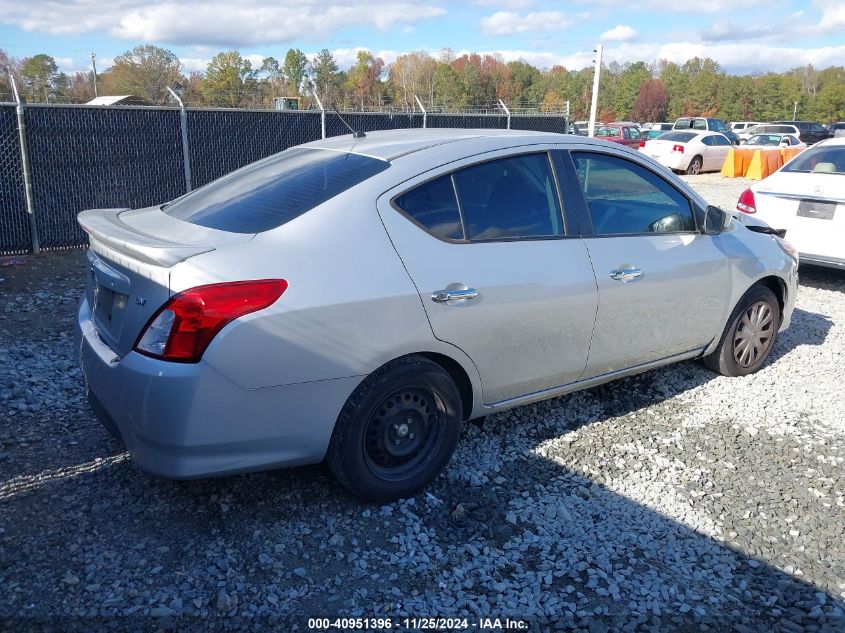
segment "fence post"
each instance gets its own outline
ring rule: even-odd
[[[424,130],[427,126],[427,112],[422,103],[417,96],[418,95],[414,95],[417,104],[422,111],[423,113],[423,128]]]
[[[501,99],[499,99],[498,102],[499,106],[503,109],[507,116],[507,129],[511,129],[511,114],[508,108],[507,107]]]
[[[18,92],[14,77],[10,71],[9,76],[16,105],[17,118],[25,195],[26,205],[30,226],[32,248],[33,254],[37,254],[41,251],[37,228],[35,213],[34,195],[33,191],[26,131],[24,108],[24,102]]]
[[[326,138],[326,113],[322,103],[317,93],[316,86],[315,84],[313,87],[313,93],[321,113],[321,138],[324,139]]]
[[[180,109],[180,118],[181,138],[183,154],[184,178],[185,176],[186,193],[192,192],[192,179],[187,123],[187,111],[180,97],[168,85],[167,89],[173,98],[178,102]]]

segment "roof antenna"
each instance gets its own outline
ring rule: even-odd
[[[352,132],[353,138],[365,138],[366,134],[363,132],[354,130],[350,124],[346,121],[338,110],[336,105],[333,105],[334,112],[336,113],[343,124]]]

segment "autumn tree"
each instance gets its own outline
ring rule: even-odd
[[[350,70],[348,74],[346,85],[354,102],[364,109],[367,103],[372,104],[379,104],[382,93],[382,84],[381,77],[384,67],[384,61],[380,58],[376,58],[369,51],[360,50],[357,55],[356,62]]]
[[[166,103],[170,95],[166,88],[177,86],[182,80],[182,63],[173,51],[149,44],[138,46],[114,58],[114,62],[103,76],[103,92],[115,95],[133,95],[144,98],[153,103]]]
[[[390,67],[389,78],[394,94],[394,99],[398,102],[404,104],[406,108],[415,109],[415,95],[432,107],[433,106],[435,91],[435,79],[437,67],[437,62],[426,51],[419,51],[399,56]]]
[[[630,118],[635,121],[646,122],[657,122],[666,120],[666,115],[669,97],[667,90],[660,79],[651,79],[641,85],[637,98],[630,112]]]
[[[208,64],[202,87],[202,93],[210,104],[227,107],[239,107],[245,105],[250,98],[254,96],[256,89],[256,72],[252,67],[251,62],[243,58],[238,51],[219,52]]]

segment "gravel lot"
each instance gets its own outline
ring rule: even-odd
[[[308,617],[465,615],[475,625],[481,616],[522,618],[534,629],[696,631],[844,631],[845,611],[845,273],[802,267],[802,283],[792,327],[779,338],[771,363],[755,376],[731,379],[716,376],[692,361],[488,418],[481,424],[468,424],[453,463],[426,495],[383,506],[364,504],[348,495],[320,466],[202,481],[172,482],[138,472],[119,443],[100,427],[85,403],[72,340],[73,315],[85,272],[82,253],[44,255],[0,270],[0,630],[180,629],[305,630]],[[687,178],[715,203],[731,209],[745,183],[709,175]]]

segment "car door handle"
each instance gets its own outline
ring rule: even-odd
[[[445,303],[451,300],[470,299],[474,298],[478,296],[478,290],[471,288],[466,288],[464,289],[444,289],[433,292],[431,296],[432,301],[439,303]]]
[[[618,269],[611,271],[610,276],[611,279],[624,282],[634,281],[644,276],[644,273],[642,269],[635,267],[626,267],[624,268]]]

